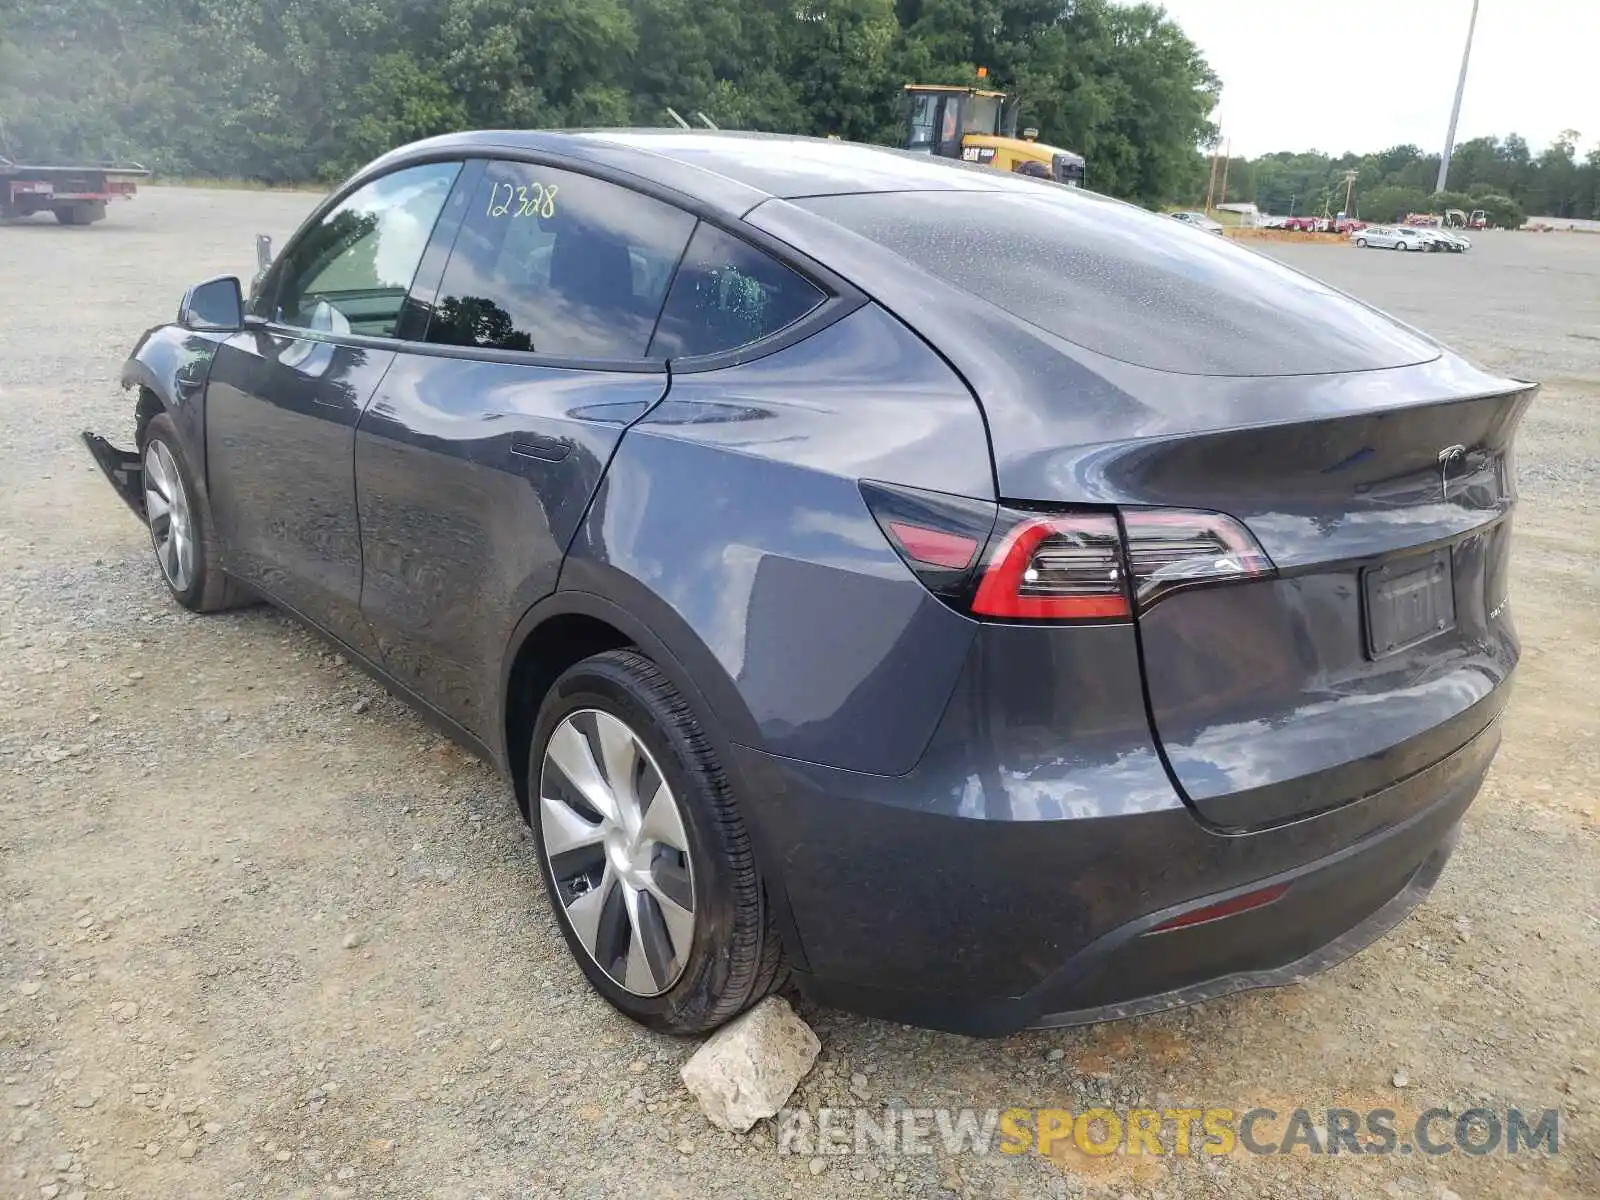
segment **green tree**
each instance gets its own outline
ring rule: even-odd
[[[1412,212],[1427,211],[1429,197],[1421,188],[1384,185],[1370,191],[1362,199],[1359,212],[1364,220],[1389,223],[1399,221]]]
[[[0,149],[24,158],[69,161],[131,156],[168,173],[231,176],[276,182],[331,178],[395,144],[461,127],[664,124],[669,106],[688,117],[702,111],[725,128],[783,131],[893,143],[903,136],[904,82],[975,84],[983,67],[990,85],[1009,92],[1019,125],[1039,127],[1041,140],[1085,153],[1091,187],[1147,204],[1196,203],[1205,195],[1220,83],[1180,27],[1156,4],[1107,0],[2,0],[0,6]],[[1426,207],[1439,161],[1412,144],[1369,153],[1280,152],[1229,163],[1226,200],[1253,201],[1269,212],[1333,212],[1343,207],[1349,170],[1360,210]],[[1485,195],[1555,217],[1600,214],[1600,158],[1578,158],[1576,132],[1537,153],[1518,135],[1470,139],[1454,152],[1450,183],[1481,207]]]
[[[1519,228],[1527,221],[1527,214],[1515,199],[1502,195],[1488,194],[1478,198],[1476,207],[1484,210],[1488,223],[1493,227],[1513,229]]]

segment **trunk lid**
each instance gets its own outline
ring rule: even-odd
[[[1518,649],[1507,601],[1507,568],[1514,485],[1511,445],[1530,392],[1517,389],[1496,395],[1130,444],[1103,461],[1119,461],[1124,500],[1225,511],[1248,528],[1277,567],[1276,576],[1170,594],[1139,615],[1138,624],[1151,724],[1174,781],[1203,818],[1221,828],[1254,830],[1366,797],[1444,758],[1482,730],[1502,708]]]

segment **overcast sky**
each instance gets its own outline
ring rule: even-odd
[[[1442,147],[1472,3],[1468,0],[1158,0],[1198,45],[1224,85],[1217,118],[1234,154],[1253,156],[1276,150],[1373,151],[1408,142],[1434,152]],[[1580,155],[1600,140],[1600,0],[1482,0],[1457,140],[1520,132],[1538,152],[1565,128],[1581,131]]]

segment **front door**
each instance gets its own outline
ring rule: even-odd
[[[676,265],[696,224],[693,216],[655,199],[589,176],[526,163],[494,162],[477,185],[431,308],[425,344],[403,347],[356,432],[355,468],[365,566],[361,604],[390,673],[467,730],[494,745],[502,658],[516,624],[534,603],[554,589],[564,554],[620,436],[666,393],[666,364],[646,355]]]
[[[354,484],[354,436],[359,417],[394,361],[408,289],[461,165],[446,161],[394,171],[359,188],[305,227],[289,245],[263,287],[250,325],[218,349],[205,394],[209,497],[226,570],[323,627],[364,655],[376,657],[374,641],[359,611],[362,564]]]

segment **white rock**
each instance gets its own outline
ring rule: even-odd
[[[776,1114],[811,1068],[821,1050],[818,1038],[782,998],[770,997],[713,1034],[682,1067],[680,1077],[708,1120],[718,1129],[745,1132],[758,1121]]]

